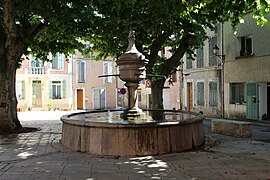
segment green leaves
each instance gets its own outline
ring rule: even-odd
[[[222,22],[231,21],[233,29],[238,24],[244,15],[253,9],[255,18],[257,19],[258,24],[263,25],[267,22],[265,17],[269,11],[269,1],[263,0],[229,0],[191,0],[187,1],[183,0],[172,0],[169,2],[162,0],[146,0],[142,1],[138,0],[126,1],[119,0],[115,1],[94,1],[94,5],[99,15],[95,17],[94,23],[92,25],[94,35],[87,38],[93,45],[93,49],[101,52],[100,57],[109,55],[117,58],[127,47],[127,36],[130,28],[136,31],[136,42],[137,48],[141,50],[150,61],[147,67],[149,73],[164,74],[168,76],[179,63],[184,51],[190,55],[193,55],[195,49],[201,46],[203,42],[207,37],[205,32],[206,28],[213,30],[218,22]],[[177,48],[183,48],[181,52],[173,60],[161,58],[158,53],[162,46],[173,46]],[[194,38],[185,43],[182,42],[187,40],[183,38],[188,34],[193,34]],[[158,43],[161,34],[166,34],[166,39],[162,44]],[[110,9],[108,6],[110,3]],[[174,61],[178,62],[170,63]]]

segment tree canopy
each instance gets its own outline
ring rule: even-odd
[[[264,0],[260,1],[254,0],[245,1],[239,0],[233,0],[229,1],[223,0],[219,1],[215,0],[195,0],[185,1],[173,0],[169,1],[157,0],[135,1],[128,3],[124,3],[120,1],[102,1],[104,2],[94,1],[98,16],[94,19],[93,32],[90,37],[85,37],[94,45],[92,49],[102,52],[98,58],[109,56],[117,57],[125,50],[127,41],[126,36],[131,28],[136,31],[136,36],[137,46],[147,57],[150,61],[148,71],[153,73],[162,74],[168,77],[180,63],[180,60],[184,53],[192,54],[196,48],[200,46],[207,37],[205,30],[208,28],[214,31],[215,25],[219,22],[231,21],[233,29],[240,21],[242,16],[251,11],[254,11],[254,16],[258,21],[259,26],[267,23],[265,16],[269,11],[269,2]],[[165,60],[158,56],[158,51],[165,46],[169,46],[176,47],[172,57]],[[108,11],[108,3],[112,7]]]
[[[129,3],[125,3],[121,0],[115,1],[103,1],[93,0],[97,15],[92,26],[93,34],[85,38],[93,44],[93,50],[101,52],[97,58],[109,56],[117,57],[125,50],[127,41],[126,38],[129,30],[132,29],[136,31],[136,45],[139,51],[143,53],[149,61],[147,68],[147,73],[153,75],[151,78],[153,82],[151,108],[163,109],[162,96],[162,90],[165,79],[161,77],[168,77],[175,72],[177,67],[182,63],[181,59],[185,53],[191,57],[195,50],[200,47],[207,38],[206,29],[214,30],[217,23],[222,23],[227,21],[231,21],[233,29],[239,23],[243,15],[253,10],[254,15],[259,25],[264,25],[267,21],[265,17],[269,11],[269,2],[265,0],[250,0],[246,1],[238,0],[233,0],[229,1],[223,0],[218,1],[216,0],[173,0],[169,1],[159,0],[150,0],[138,1],[134,0]],[[168,58],[159,55],[161,48],[167,46],[172,46],[172,56]],[[108,9],[109,3],[112,8]]]

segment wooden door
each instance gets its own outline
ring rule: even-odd
[[[192,91],[193,87],[192,89],[192,84],[193,83],[189,82],[187,84],[187,89],[188,97],[187,95],[188,101],[188,111],[192,111],[193,109],[193,89]]]
[[[77,89],[77,110],[82,110],[83,108],[83,90],[81,89]]]
[[[41,107],[42,105],[42,88],[41,81],[36,81],[36,80],[32,82],[32,103],[33,107]]]
[[[258,93],[258,87],[257,83],[246,83],[246,99],[247,103],[246,108],[246,118],[249,119],[257,120],[259,117],[259,113]]]

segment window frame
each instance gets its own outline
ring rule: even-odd
[[[52,85],[51,83],[52,89],[52,98],[53,100],[62,99],[62,82],[60,81],[52,81]]]
[[[245,104],[246,95],[245,91],[246,91],[245,87],[245,83],[230,83],[229,85],[230,95],[229,104]],[[233,93],[233,89],[234,87],[234,91]],[[239,97],[236,97],[237,96]]]
[[[252,56],[253,54],[253,37],[251,36],[241,36],[237,37],[237,57],[241,57]],[[250,48],[247,48],[247,44],[248,44],[250,44],[249,47]],[[250,40],[250,42],[248,43],[247,42],[247,40]],[[248,49],[250,49],[250,50],[248,53],[247,50]]]
[[[64,54],[60,53],[56,53],[54,56],[52,55],[51,69],[54,70],[63,70],[64,68]]]

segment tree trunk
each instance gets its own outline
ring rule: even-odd
[[[0,90],[0,132],[11,133],[17,130],[22,128],[17,116],[17,101],[15,88],[16,76],[16,70],[18,66],[18,61],[22,54],[23,45],[17,36],[17,30],[15,22],[14,14],[14,1],[4,0],[2,1],[3,9],[3,18],[5,33],[2,38],[0,42],[0,81],[1,85]]]
[[[0,66],[2,66],[0,73],[0,80],[1,84],[0,93],[0,133],[11,133],[21,128],[22,128],[17,116],[17,109],[16,111],[17,105],[17,101],[15,88],[16,74],[16,66],[8,63],[3,63],[8,61],[2,57],[0,60]],[[5,68],[2,67],[5,66]]]
[[[165,78],[162,78],[162,79],[155,81],[153,81],[151,87],[152,85],[151,90],[151,109],[155,110],[160,109],[164,109],[163,104],[163,89],[165,81]]]
[[[154,120],[162,120],[164,119],[164,115],[163,108],[164,110],[163,103],[163,89],[165,81],[165,78],[163,78],[157,81],[152,82],[151,93],[151,102],[150,100],[151,108],[151,115]]]

